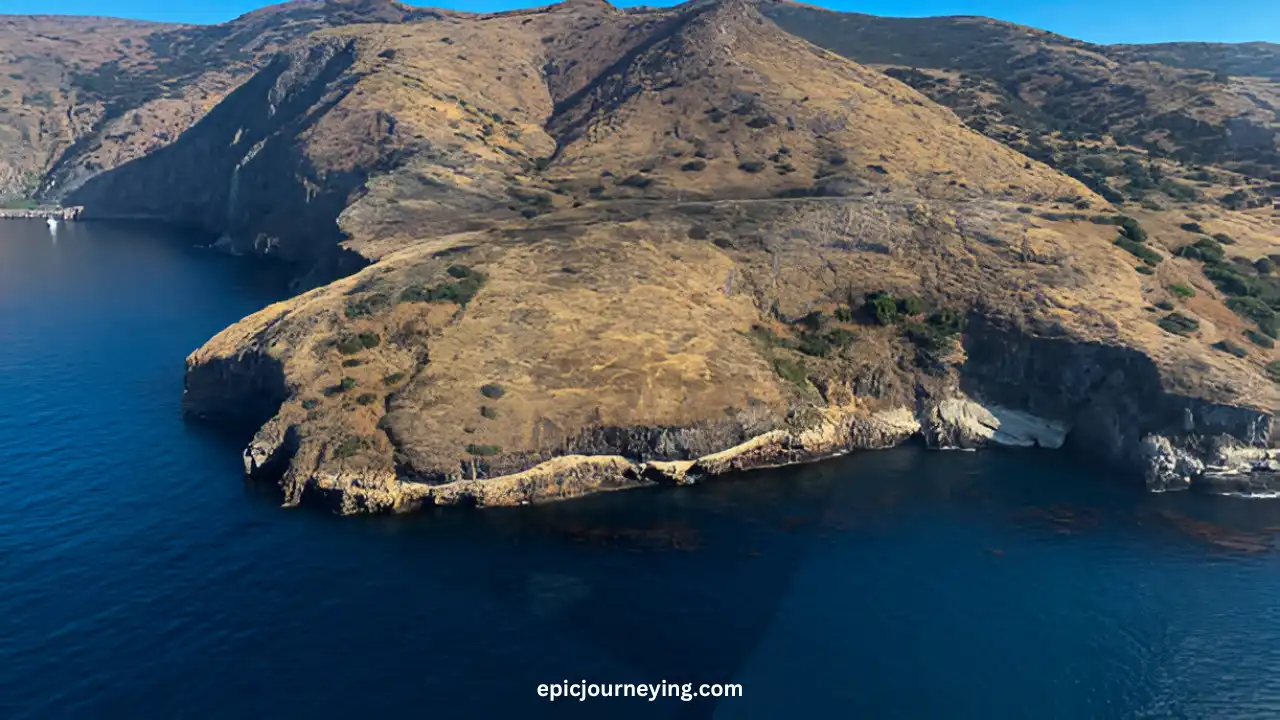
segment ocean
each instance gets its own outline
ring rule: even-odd
[[[1053,451],[932,452],[910,446],[680,488],[637,490],[546,506],[478,511],[450,509],[409,516],[339,518],[310,509],[282,509],[276,491],[244,481],[238,453],[245,439],[184,422],[180,410],[184,357],[224,326],[284,295],[284,282],[274,268],[197,249],[177,231],[142,225],[66,223],[53,236],[42,222],[0,222],[0,718],[457,717],[608,718],[1270,718],[1280,716],[1279,501],[1186,494],[1148,495],[1134,482]],[[740,684],[743,697],[550,699],[537,695],[539,685],[584,683]]]

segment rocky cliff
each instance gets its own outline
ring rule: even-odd
[[[351,87],[345,75],[355,59],[351,43],[334,39],[302,45],[277,56],[170,145],[89,180],[68,196],[68,201],[84,207],[84,218],[155,218],[218,238],[217,244],[231,252],[273,256],[308,267],[317,267],[332,277],[341,274],[338,217],[373,172],[385,171],[384,158],[377,155],[390,132],[389,123],[374,116],[349,118],[343,130],[353,132],[353,149],[361,155],[345,166],[321,165],[305,146],[317,106],[338,104]]]

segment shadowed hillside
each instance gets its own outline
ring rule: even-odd
[[[51,16],[0,16],[0,62],[8,66],[0,80],[0,138],[7,138],[0,153],[0,200],[57,200],[95,174],[164,147],[179,136],[276,53],[317,30],[352,23],[439,19],[448,13],[404,6],[391,0],[302,0],[259,10],[218,26],[185,26],[106,19]]]

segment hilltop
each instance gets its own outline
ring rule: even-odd
[[[133,27],[147,49],[91,71],[115,83],[72,90],[96,112],[92,130],[48,166],[39,196],[84,206],[88,217],[152,217],[203,231],[229,251],[279,257],[298,266],[300,295],[244,319],[191,355],[184,406],[191,416],[258,429],[246,452],[246,471],[280,482],[288,502],[319,501],[346,512],[411,509],[433,503],[514,504],[647,484],[687,482],[733,470],[800,461],[922,437],[933,446],[1071,445],[1142,475],[1153,489],[1222,481],[1224,467],[1247,471],[1230,482],[1263,482],[1280,375],[1273,348],[1280,291],[1270,272],[1277,228],[1259,173],[1267,154],[1185,139],[1172,119],[1188,70],[1144,60],[1124,60],[1039,31],[972,19],[930,20],[933,43],[901,44],[879,26],[819,38],[803,7],[733,0],[623,11],[602,2],[577,0],[548,8],[484,15],[415,10],[389,2],[288,3],[210,29]],[[1123,144],[1088,125],[1106,88],[1089,79],[1088,103],[1070,94],[1063,68],[1088,67],[1127,77],[1179,79],[1137,102],[1114,100],[1112,124],[1140,137]],[[174,135],[156,137],[152,109],[180,106],[195,119]],[[1015,84],[997,73],[1021,59],[1031,70]],[[152,137],[146,144],[120,138],[116,122]],[[1222,120],[1232,138],[1254,110]],[[972,84],[972,94],[942,92],[939,83]],[[1247,193],[1247,201],[1226,201],[1219,186]],[[1150,184],[1135,188],[1136,163]]]

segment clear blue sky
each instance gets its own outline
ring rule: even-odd
[[[1093,42],[1151,42],[1197,40],[1234,42],[1257,40],[1280,42],[1280,0],[818,0],[811,3],[841,10],[892,16],[983,15],[1042,28]],[[112,16],[175,22],[208,23],[220,22],[270,3],[258,0],[0,0],[0,13],[50,13]],[[481,12],[549,4],[532,0],[417,0],[411,4]],[[671,5],[672,0],[614,0],[617,5]]]

